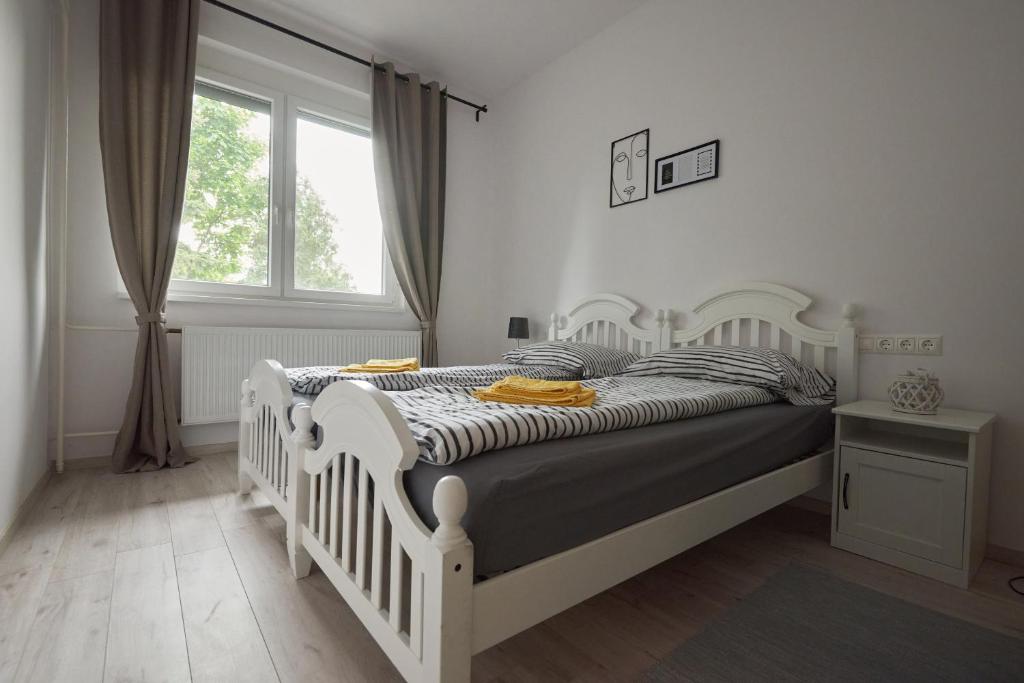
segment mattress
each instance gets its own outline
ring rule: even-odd
[[[650,426],[538,443],[493,451],[447,466],[437,466],[421,461],[404,474],[404,484],[413,507],[430,529],[438,525],[431,508],[432,489],[441,477],[454,474],[466,482],[469,501],[463,524],[474,546],[475,573],[479,576],[506,571],[563,551],[778,468],[808,453],[832,439],[833,423],[830,406],[798,406],[776,403]]]

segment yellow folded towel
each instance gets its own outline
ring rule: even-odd
[[[578,394],[583,387],[579,381],[557,381],[528,378],[516,375],[511,375],[495,382],[488,388],[492,391],[500,391],[506,393],[520,393],[530,395],[561,396]]]
[[[481,400],[516,404],[561,406],[570,407],[590,407],[596,398],[596,392],[593,388],[584,387],[577,381],[554,381],[530,379],[519,376],[510,376],[494,383],[488,388],[474,391],[472,395]]]
[[[362,364],[351,364],[340,368],[340,372],[363,373],[394,373],[421,370],[418,358],[412,357],[413,358],[393,359],[371,359]]]

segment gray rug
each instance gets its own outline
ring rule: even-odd
[[[1003,681],[1024,682],[1024,640],[1013,638],[894,598],[800,565],[791,565],[652,668],[642,680],[651,681]]]

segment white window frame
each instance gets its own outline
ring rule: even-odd
[[[270,163],[270,184],[268,212],[268,285],[251,285],[172,279],[169,289],[169,298],[175,299],[180,295],[190,295],[194,298],[208,296],[216,296],[224,298],[279,298],[281,293],[282,252],[281,248],[283,228],[280,218],[280,211],[283,195],[283,188],[279,179],[284,177],[285,141],[283,117],[279,115],[286,110],[284,94],[247,81],[206,69],[197,69],[196,81],[220,89],[231,91],[270,103],[271,108]]]
[[[297,115],[300,111],[335,121],[353,130],[370,132],[369,118],[344,108],[286,93],[206,67],[197,67],[196,80],[212,87],[237,92],[269,103],[271,108],[270,177],[268,281],[267,286],[208,282],[172,279],[168,292],[168,301],[179,301],[342,309],[351,308],[364,311],[399,312],[404,310],[405,304],[385,244],[382,256],[384,278],[382,294],[353,293],[298,289],[294,285],[295,204],[296,168],[295,148]],[[251,61],[253,73],[270,67]],[[127,295],[121,283],[119,289],[122,296]]]
[[[284,298],[295,300],[313,300],[359,304],[394,306],[398,304],[399,285],[385,245],[382,238],[382,295],[299,289],[295,287],[294,271],[296,190],[297,178],[297,154],[291,153],[287,156],[285,173],[286,223],[290,229],[285,229],[285,248],[283,253],[290,256],[284,265],[285,279]],[[370,137],[370,119],[348,111],[296,96],[288,96],[287,101],[287,143],[289,150],[297,150],[297,122],[299,112],[318,118],[329,120],[349,130]]]

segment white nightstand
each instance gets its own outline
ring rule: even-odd
[[[940,408],[937,415],[925,416],[896,412],[884,401],[859,401],[835,408],[836,427],[831,540],[833,546],[966,588],[985,555],[990,463],[994,414]]]

